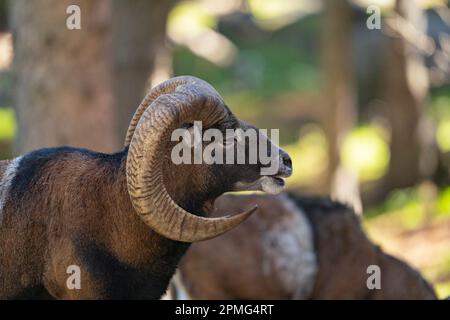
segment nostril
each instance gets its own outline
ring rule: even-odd
[[[284,155],[283,158],[283,163],[285,166],[292,167],[292,161],[290,157],[288,156],[290,155]]]

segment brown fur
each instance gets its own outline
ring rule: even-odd
[[[311,299],[436,299],[435,293],[432,288],[423,278],[420,274],[405,263],[385,253],[368,239],[364,233],[357,218],[350,209],[340,206],[330,212],[330,208],[309,205],[306,212],[310,218],[315,231],[315,242],[319,259],[319,271],[317,275],[316,283]],[[366,282],[369,275],[366,273],[368,265],[378,265],[381,270],[381,290],[368,290]],[[301,206],[303,201],[301,199],[296,202]]]
[[[119,298],[157,299],[164,293],[180,259],[190,244],[167,239],[150,229],[139,217],[133,208],[127,188],[126,169],[127,150],[111,155],[71,148],[40,149],[22,157],[8,189],[0,227],[0,298],[112,299]],[[185,210],[206,217],[215,198],[232,189],[237,182],[244,181],[252,182],[260,178],[261,165],[175,165],[168,157],[164,161],[163,173],[166,188],[174,201]],[[73,264],[81,268],[81,290],[71,290],[67,288],[67,268]],[[237,124],[237,120],[230,117],[230,123],[224,123],[229,127]],[[281,150],[287,160],[290,167],[289,157]],[[2,171],[7,163],[2,162]]]
[[[2,178],[5,171],[7,167],[10,162],[10,161],[5,160],[1,160],[0,163],[0,181],[1,179]]]
[[[224,235],[206,242],[197,243],[191,247],[192,251],[182,260],[180,269],[183,276],[183,281],[188,288],[189,293],[196,299],[288,299],[291,295],[277,281],[278,274],[265,274],[259,262],[263,256],[263,251],[260,245],[262,241],[263,233],[271,227],[271,223],[277,220],[277,215],[282,215],[284,208],[274,200],[276,196],[246,196],[242,197],[234,196],[223,196],[216,201],[216,210],[213,215],[219,217],[225,207],[230,212],[239,212],[242,208],[257,202],[259,209],[257,213],[242,224],[242,228],[237,228]],[[266,210],[269,206],[273,210]]]
[[[157,299],[164,289],[155,290],[156,287],[161,287],[170,275],[166,270],[174,269],[177,261],[187,246],[161,237],[148,228],[136,215],[126,190],[125,167],[125,158],[116,162],[105,162],[88,154],[76,152],[68,152],[49,159],[46,163],[39,168],[39,174],[33,177],[28,190],[16,190],[15,198],[10,198],[4,212],[4,218],[0,234],[0,264],[2,268],[0,275],[0,297],[5,298],[37,297],[41,292],[45,298],[48,292],[51,296],[64,299],[81,298],[86,299],[147,297]],[[69,265],[77,265],[81,267],[81,280],[82,290],[68,290],[66,286],[67,275],[66,270]],[[144,278],[148,280],[147,285],[142,286]],[[118,290],[111,290],[113,285]]]
[[[381,290],[371,291],[369,298],[378,300],[383,299],[400,299],[431,300],[437,298],[432,287],[419,273],[404,262],[390,255],[386,254],[379,250],[378,253],[378,263],[382,271],[381,284]]]
[[[435,292],[419,273],[403,262],[386,254],[370,242],[364,233],[357,218],[351,210],[339,204],[323,199],[303,199],[295,198],[296,203],[306,214],[314,231],[314,245],[319,265],[310,299],[436,299]],[[261,265],[261,239],[285,213],[281,204],[281,197],[251,195],[249,196],[222,196],[217,202],[216,216],[224,212],[239,211],[249,203],[256,202],[259,206],[259,213],[243,223],[239,228],[209,242],[194,244],[188,253],[182,260],[180,268],[183,283],[191,297],[195,299],[287,299],[293,297],[293,292],[287,292],[280,279],[280,273],[263,273]],[[379,265],[381,269],[381,290],[367,290],[367,267],[373,264]]]
[[[272,144],[268,138],[258,135],[260,143],[271,145],[266,155],[277,156],[278,171],[272,177],[262,176],[263,161],[249,161],[250,155],[246,152],[245,163],[238,166],[236,151],[233,164],[221,163],[190,165],[176,165],[169,157],[175,141],[169,141],[169,130],[176,122],[184,129],[192,127],[192,122],[197,116],[212,128],[221,130],[222,134],[229,129],[258,129],[235,118],[214,89],[202,80],[187,76],[169,80],[150,92],[146,97],[133,118],[128,137],[133,139],[122,152],[111,155],[67,147],[37,150],[17,160],[8,172],[7,184],[0,185],[1,199],[5,199],[0,224],[0,298],[41,298],[86,299],[129,298],[157,299],[164,293],[180,259],[189,246],[188,242],[213,237],[234,227],[255,210],[247,210],[236,218],[228,219],[222,224],[216,220],[206,222],[189,214],[206,216],[214,200],[225,192],[235,190],[254,190],[277,191],[285,184],[282,179],[292,175],[292,163],[287,153]],[[74,265],[81,269],[81,290],[69,290],[67,269]],[[252,142],[244,139],[239,145],[248,150]],[[137,122],[147,121],[133,134]],[[226,148],[222,141],[216,141],[216,147]],[[235,143],[231,146],[237,150],[239,144]],[[192,145],[190,150],[185,152],[196,152]],[[189,236],[181,237],[184,230]],[[169,94],[177,90],[175,97]]]

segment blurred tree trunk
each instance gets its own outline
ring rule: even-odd
[[[17,145],[17,151],[21,153],[44,146],[70,145],[90,148],[101,151],[113,151],[121,146],[130,120],[144,94],[146,83],[152,73],[155,56],[164,44],[166,19],[170,8],[175,1],[153,0],[139,0],[127,1],[117,0],[77,1],[73,3],[68,1],[46,0],[40,2],[19,0],[12,2],[12,12],[16,50],[15,63],[16,80],[15,89],[15,103],[19,122]],[[81,30],[67,30],[66,25],[66,8],[71,4],[78,4],[81,9]]]
[[[324,95],[325,102],[324,117],[326,130],[329,146],[329,162],[327,183],[329,191],[334,198],[354,206],[356,211],[361,211],[358,180],[357,176],[342,167],[341,162],[340,152],[344,138],[354,126],[357,120],[356,92],[352,64],[352,8],[347,0],[325,0],[322,40],[322,61],[325,86]]]
[[[161,46],[164,46],[166,23],[169,11],[175,0],[134,0],[130,1],[112,0],[112,33],[113,73],[114,101],[117,114],[117,137],[123,141],[131,118],[144,95],[146,87],[150,86],[150,77],[154,67],[155,58],[159,51]]]
[[[395,30],[388,41],[383,81],[384,98],[386,102],[388,120],[390,125],[391,135],[390,150],[391,154],[390,163],[385,185],[385,192],[398,188],[406,187],[414,185],[422,178],[428,177],[435,171],[437,156],[437,150],[434,140],[434,130],[424,113],[424,105],[429,86],[428,76],[423,57],[416,44],[409,42]],[[396,20],[401,19],[415,28],[417,35],[416,39],[426,32],[426,17],[417,0],[397,0],[395,6]]]
[[[7,31],[8,27],[8,22],[7,11],[8,13],[7,6],[7,0],[0,0],[0,32],[4,32]]]
[[[81,7],[81,30],[67,30],[66,25],[66,8],[74,2],[67,0],[46,0],[38,1],[18,0],[12,2],[12,21],[15,45],[15,60],[14,64],[15,76],[15,103],[18,119],[18,135],[16,151],[22,153],[41,147],[68,145],[90,148],[101,151],[113,151],[120,145],[115,134],[112,88],[110,81],[109,32],[109,6],[107,0],[77,0],[75,3]]]

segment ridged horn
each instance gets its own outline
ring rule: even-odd
[[[248,218],[255,211],[256,207],[231,217],[211,218],[201,217],[190,213],[183,209],[171,198],[164,184],[163,171],[163,164],[169,152],[168,147],[172,132],[184,123],[196,121],[202,121],[205,128],[226,119],[230,114],[219,94],[206,82],[195,77],[185,76],[174,78],[159,85],[148,94],[140,105],[130,125],[127,136],[126,142],[129,146],[127,162],[127,186],[134,208],[145,223],[156,232],[169,239],[185,242],[193,242],[205,240],[216,237],[232,229]]]

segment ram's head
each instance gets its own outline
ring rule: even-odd
[[[237,119],[225,104],[220,96],[208,83],[195,77],[181,76],[169,80],[154,88],[145,98],[134,115],[127,134],[126,143],[129,148],[127,167],[128,190],[134,207],[143,220],[155,231],[168,238],[179,241],[192,242],[213,238],[233,228],[243,221],[253,212],[255,208],[231,217],[215,218],[201,217],[205,213],[194,205],[211,203],[220,195],[229,191],[260,190],[272,193],[280,192],[284,184],[283,178],[291,175],[292,171],[291,161],[287,153],[271,142],[266,133]],[[190,214],[186,209],[198,210]]]

